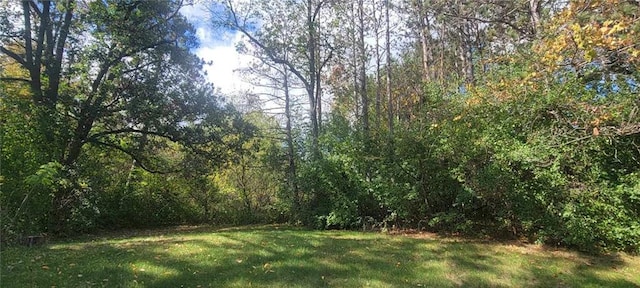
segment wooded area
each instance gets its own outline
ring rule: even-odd
[[[64,236],[98,230],[203,223],[213,224],[290,223],[322,229],[414,229],[479,236],[524,238],[530,241],[590,251],[640,251],[640,9],[637,0],[415,0],[293,1],[213,0],[204,2],[210,13],[209,25],[216,31],[240,32],[246,41],[236,47],[257,59],[243,72],[262,91],[227,100],[204,78],[204,62],[192,53],[198,42],[196,31],[179,10],[190,1],[33,1],[3,1],[0,7],[0,93],[1,123],[0,230],[3,242],[18,241],[21,237],[43,233]]]

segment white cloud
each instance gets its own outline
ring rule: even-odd
[[[232,33],[228,31],[214,31],[208,21],[209,17],[208,12],[201,1],[196,4],[183,7],[180,11],[196,29],[196,35],[200,42],[200,47],[194,50],[194,53],[207,62],[212,60],[212,65],[204,66],[207,73],[207,80],[210,82],[224,94],[229,95],[237,94],[237,92],[251,90],[252,86],[242,80],[241,75],[236,70],[240,68],[247,67],[252,58],[251,56],[241,54],[236,51],[235,44],[243,39],[240,33]]]
[[[269,88],[254,85],[248,82],[241,69],[249,67],[251,63],[255,58],[245,54],[238,53],[235,46],[240,42],[246,42],[241,32],[222,29],[214,29],[208,20],[208,12],[199,0],[196,5],[183,7],[181,12],[194,27],[201,46],[192,51],[206,62],[212,61],[211,65],[205,65],[204,69],[207,73],[207,81],[211,82],[224,95],[234,102],[239,100],[234,98],[247,92],[260,94],[272,92]],[[275,108],[280,106],[272,101],[265,101],[263,108],[268,109],[273,113]],[[247,49],[251,49],[252,45],[246,45]]]
[[[253,57],[241,54],[236,51],[234,44],[241,40],[241,34],[236,34],[235,39],[224,44],[219,44],[215,46],[201,47],[194,52],[206,61],[212,61],[212,65],[204,66],[207,73],[207,79],[211,82],[225,94],[229,95],[234,94],[239,91],[251,90],[252,86],[244,81],[240,72],[235,70],[248,66]]]
[[[184,16],[192,23],[197,26],[196,22],[206,22],[209,16],[207,11],[203,3],[196,3],[198,4],[184,6],[180,9],[180,13]]]

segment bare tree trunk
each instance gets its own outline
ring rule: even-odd
[[[376,81],[375,94],[376,92],[375,105],[375,110],[376,114],[375,120],[376,130],[380,130],[381,116],[381,81],[382,83],[381,74],[381,65],[380,44],[380,40],[379,36],[380,29],[379,25],[380,23],[376,12],[378,8],[376,4],[377,0],[373,0],[373,16],[375,23],[374,22],[375,44],[376,70],[375,71]]]
[[[309,56],[308,66],[309,74],[309,85],[306,87],[309,99],[309,106],[312,130],[312,144],[313,153],[317,155],[319,131],[319,126],[317,112],[318,107],[316,101],[317,101],[316,94],[316,49],[317,51],[316,42],[316,31],[313,18],[314,12],[313,0],[307,0],[307,33],[308,37],[307,48],[307,52]]]
[[[534,37],[536,36],[540,26],[540,11],[541,5],[540,0],[530,0],[529,3],[530,15],[531,19],[531,23]]]
[[[440,41],[440,69],[439,74],[440,80],[440,84],[443,85],[445,84],[445,74],[446,76],[445,69],[445,48],[446,50],[445,43],[445,42],[442,38]],[[445,35],[445,29],[444,25],[441,25],[441,27],[440,32],[439,30],[440,35]]]
[[[317,15],[314,15],[312,19],[313,20],[314,34],[314,48],[313,53],[315,53],[315,68],[314,75],[315,79],[316,107],[316,111],[318,127],[318,133],[322,132],[322,81],[321,77],[322,75],[323,63],[319,63],[322,61],[321,53],[318,41],[320,41],[321,37],[321,31],[317,22]],[[320,5],[315,8],[319,9]]]
[[[475,81],[474,77],[473,60],[473,55],[469,24],[464,22],[460,23],[459,24],[457,33],[459,38],[459,48],[458,46],[460,63],[459,69],[460,75],[464,78],[465,84],[473,84]]]
[[[247,216],[249,220],[253,220],[253,209],[249,192],[250,192],[247,187],[247,182],[249,181],[246,174],[247,166],[246,160],[245,160],[243,155],[240,164],[241,168],[240,179],[238,179],[238,183],[241,191],[240,191],[242,196],[245,207],[246,216]]]
[[[283,86],[285,98],[286,135],[288,160],[288,170],[287,181],[293,197],[293,211],[296,215],[299,211],[301,202],[297,182],[297,175],[295,162],[294,141],[293,142],[292,128],[291,98],[289,88],[289,74],[287,66],[283,64]]]
[[[385,0],[385,33],[386,71],[386,95],[388,103],[388,126],[390,139],[392,142],[394,133],[393,125],[394,121],[393,104],[393,99],[391,91],[391,79],[392,75],[391,66],[392,65],[390,35],[389,0]]]
[[[364,15],[364,7],[363,0],[358,0],[358,23],[359,21],[358,30],[358,54],[360,61],[360,65],[358,70],[359,76],[359,85],[358,89],[362,103],[362,127],[365,139],[368,139],[369,135],[369,104],[367,92],[367,81],[366,70],[367,62],[368,58],[366,54],[366,50],[364,32],[365,28]]]
[[[350,33],[351,41],[351,49],[353,54],[351,58],[353,71],[352,72],[353,96],[354,104],[355,108],[354,112],[355,122],[359,121],[361,116],[360,112],[362,111],[361,106],[361,101],[360,101],[358,85],[359,78],[358,74],[360,61],[359,61],[357,33],[357,27],[356,20],[358,16],[356,14],[356,8],[353,2],[350,3],[352,13],[350,18],[351,20],[351,29]]]
[[[428,21],[428,15],[426,9],[422,0],[414,2],[415,7],[414,7],[417,13],[417,20],[420,38],[421,49],[422,59],[422,71],[423,69],[422,77],[424,82],[427,82],[431,80],[430,57],[431,59],[430,38],[431,38]]]

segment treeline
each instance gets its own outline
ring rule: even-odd
[[[228,224],[288,222],[323,229],[415,229],[486,236],[527,238],[533,242],[569,246],[588,251],[640,250],[640,124],[638,86],[640,61],[638,1],[608,0],[576,1],[324,1],[300,1],[209,1],[211,26],[244,34],[245,40],[237,49],[257,58],[245,72],[264,93],[246,93],[231,107],[204,80],[200,61],[188,51],[196,45],[195,32],[178,11],[185,3],[136,1],[80,2],[22,2],[2,9],[3,19],[26,19],[1,22],[2,102],[2,241],[40,232],[67,234],[93,230],[195,223]]]
[[[257,99],[281,106],[280,114],[260,110],[283,123],[284,148],[280,150],[288,200],[290,219],[318,228],[369,229],[415,228],[434,231],[500,237],[528,238],[532,242],[569,246],[588,251],[623,250],[637,251],[640,246],[639,165],[638,64],[638,3],[634,1],[356,1],[352,2],[311,1],[273,1],[243,6],[235,1],[218,1],[212,22],[245,34],[246,43],[242,50],[260,59],[249,69],[257,83],[274,91]],[[304,105],[309,115],[297,114],[289,108]]]

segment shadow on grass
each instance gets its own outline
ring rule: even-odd
[[[640,277],[634,282],[615,272],[619,269],[623,268],[628,264],[617,254],[602,256],[593,256],[563,251],[552,251],[524,246],[519,247],[511,246],[493,246],[484,242],[479,243],[472,241],[440,245],[437,254],[442,255],[441,260],[447,263],[455,275],[447,275],[458,287],[640,287]],[[640,272],[635,265],[630,275]]]
[[[527,254],[527,250],[508,251],[483,243],[443,241],[436,239],[414,239],[403,237],[389,237],[381,234],[344,232],[340,231],[314,232],[285,227],[263,226],[210,230],[191,230],[145,234],[129,239],[54,245],[32,249],[17,246],[3,251],[0,287],[246,287],[250,286],[273,287],[538,287],[638,287],[638,284],[610,271],[624,268],[626,264],[619,257],[599,258],[580,256],[569,258],[549,252]]]

